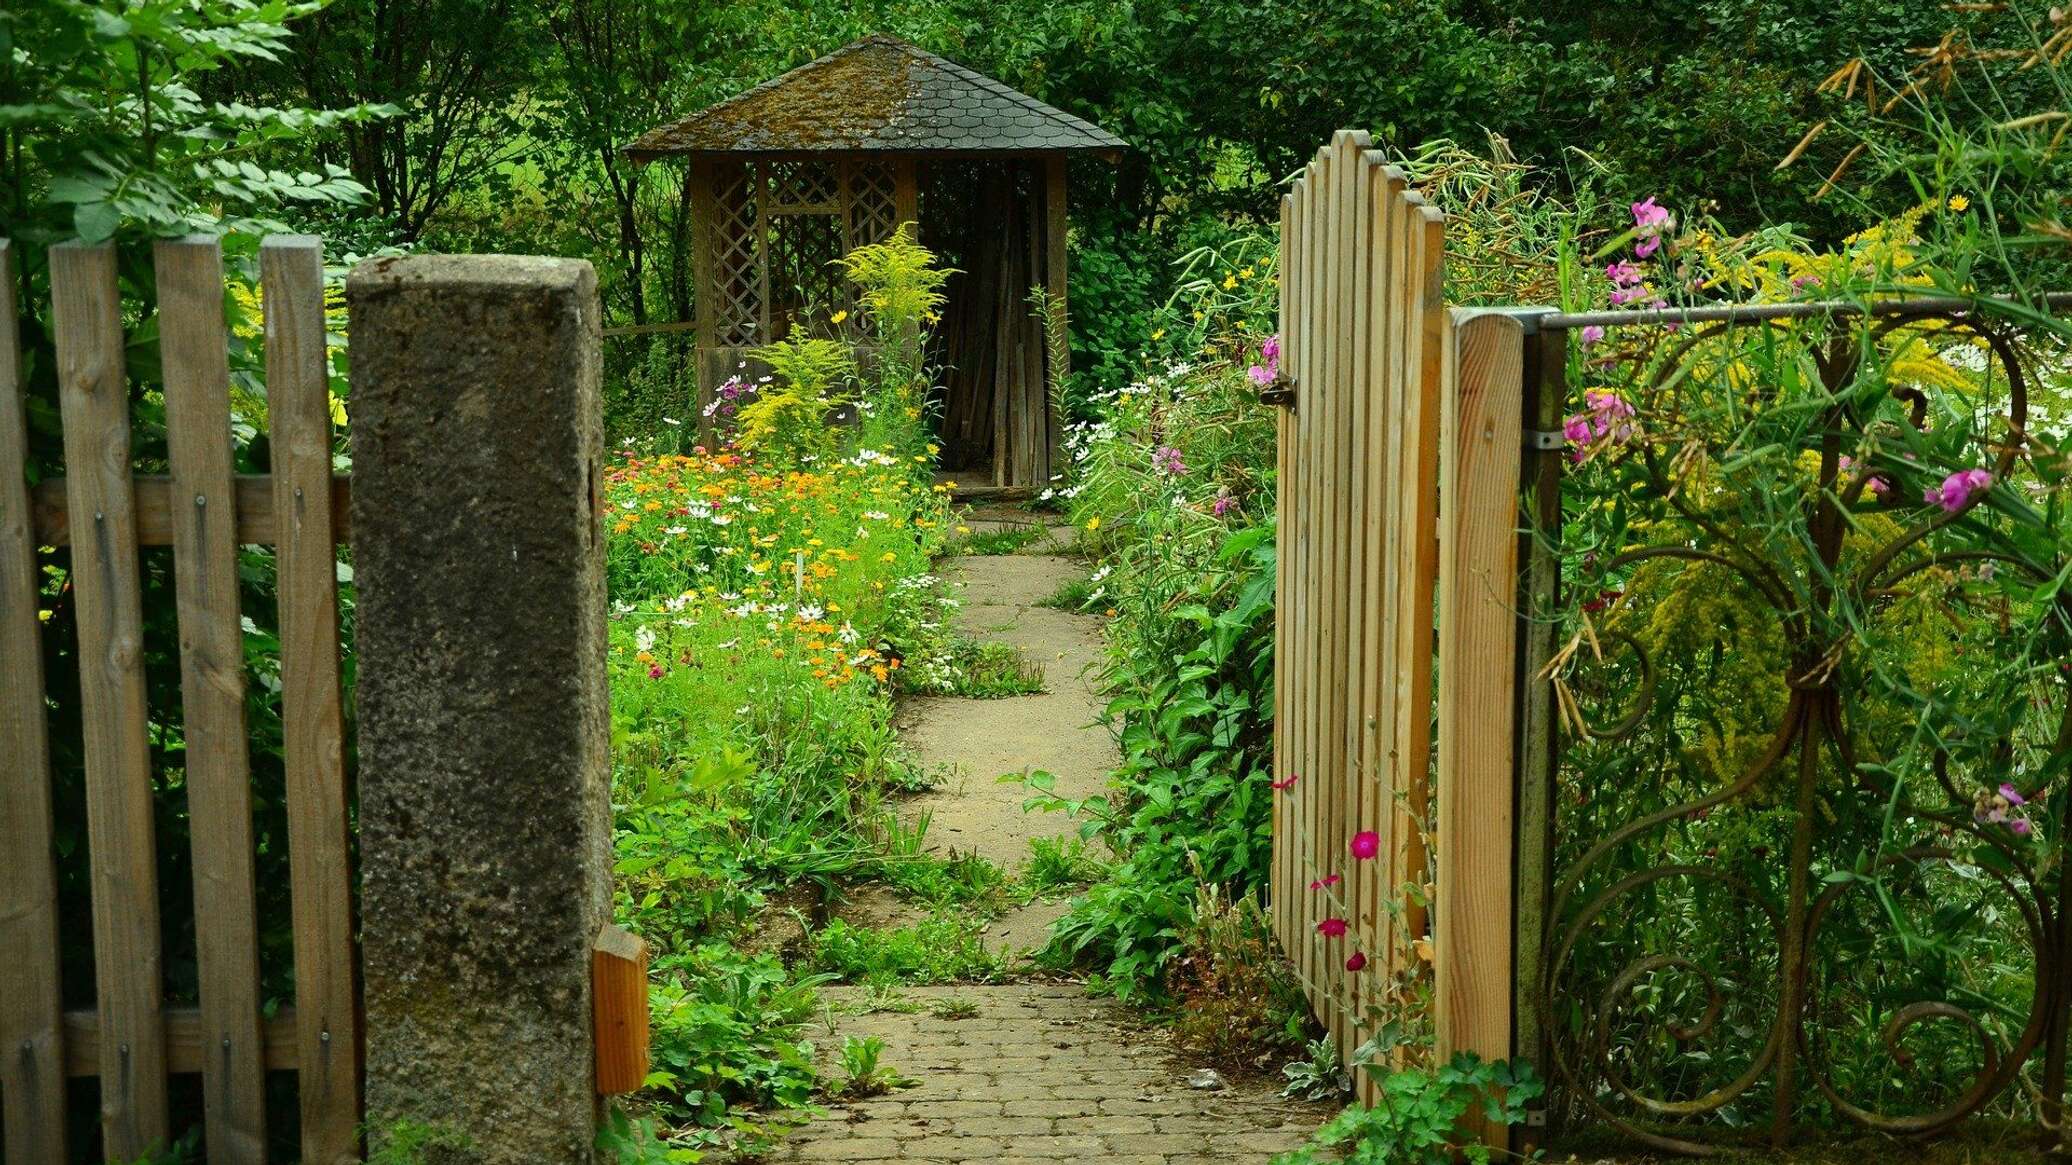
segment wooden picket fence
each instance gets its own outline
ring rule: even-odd
[[[170,474],[133,475],[124,327],[115,252],[105,245],[62,244],[48,252],[66,477],[29,484],[13,246],[0,239],[0,661],[0,1060],[6,1160],[14,1165],[66,1162],[65,1078],[98,1077],[104,1155],[129,1160],[169,1140],[168,1074],[201,1074],[210,1162],[263,1162],[267,1157],[266,1072],[297,1072],[302,1161],[328,1164],[359,1160],[361,1048],[341,690],[335,546],[345,540],[346,479],[333,477],[322,255],[314,237],[268,238],[261,259],[272,474],[234,476],[222,256],[213,239],[161,241],[154,254]],[[242,543],[276,547],[295,994],[292,1007],[262,1016],[237,550]],[[165,996],[141,616],[140,547],[173,547],[200,990],[198,1007],[168,1006]],[[45,693],[39,642],[40,547],[70,547],[69,582],[77,606],[96,1003],[92,1010],[63,1010],[59,973],[59,914]]]
[[[1518,323],[1499,313],[1449,313],[1443,301],[1444,222],[1361,132],[1340,131],[1307,167],[1282,205],[1282,383],[1269,398],[1286,406],[1279,423],[1274,854],[1271,878],[1274,925],[1319,1015],[1347,1059],[1384,1024],[1429,997],[1441,1055],[1463,1048],[1502,1058],[1512,1051],[1511,759],[1516,511],[1519,468]],[[1370,830],[1380,839],[1372,859],[1353,854],[1352,838]],[[1344,936],[1319,932],[1327,919],[1345,920]]]

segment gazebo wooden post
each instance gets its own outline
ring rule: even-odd
[[[720,293],[716,286],[716,233],[717,203],[713,188],[713,174],[710,162],[694,156],[687,162],[685,178],[692,209],[691,235],[695,332],[695,345],[692,357],[696,387],[696,426],[702,439],[710,437],[711,422],[706,413],[719,384],[713,366],[719,307],[714,301]]]
[[[1067,155],[1054,153],[1046,159],[1045,201],[1046,286],[1060,320],[1067,318],[1067,234],[1068,228]],[[1062,450],[1064,417],[1056,415],[1056,403],[1048,387],[1051,380],[1060,381],[1070,372],[1069,345],[1059,345],[1057,368],[1046,368],[1043,414],[1047,437],[1045,457],[1036,487],[1042,489],[1063,464]],[[1045,336],[1046,362],[1050,356],[1049,338]]]
[[[917,163],[912,156],[893,158],[891,166],[894,177],[894,228],[910,222],[915,224],[917,241],[919,237],[919,193]]]

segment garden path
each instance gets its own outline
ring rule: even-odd
[[[840,1049],[846,1036],[880,1038],[884,1064],[917,1082],[884,1095],[830,1106],[826,1116],[782,1140],[770,1162],[1098,1162],[1125,1165],[1261,1162],[1300,1144],[1328,1110],[1280,1099],[1270,1082],[1234,1078],[1213,1089],[1192,1088],[1189,1076],[1204,1065],[1175,1051],[1165,1031],[1111,1001],[1090,997],[1079,983],[1028,983],[907,988],[890,997],[859,987],[827,989],[828,1029],[815,1035],[827,1075],[840,1078]],[[924,763],[950,772],[944,783],[909,809],[930,814],[929,840],[941,848],[977,853],[1012,871],[1027,857],[1031,840],[1074,830],[1062,815],[1024,813],[1025,787],[996,781],[1002,773],[1050,772],[1058,795],[1076,799],[1102,792],[1118,758],[1111,735],[1101,726],[1092,668],[1100,652],[1099,620],[1038,605],[1086,568],[1065,554],[1072,532],[1065,528],[1017,554],[956,558],[943,569],[963,601],[959,627],[977,637],[1011,643],[1044,668],[1045,693],[991,700],[929,698],[907,701],[897,723]],[[1065,904],[1038,902],[999,921],[988,936],[1008,951],[1037,947]],[[974,531],[998,527],[974,515]]]

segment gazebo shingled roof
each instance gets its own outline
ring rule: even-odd
[[[638,162],[673,155],[764,155],[826,151],[966,154],[983,153],[1121,152],[1127,144],[1101,128],[900,39],[882,34],[865,38],[674,123],[648,132],[625,149]]]

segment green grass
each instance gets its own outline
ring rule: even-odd
[[[855,927],[837,918],[814,937],[813,968],[848,982],[929,984],[994,982],[1007,973],[1005,962],[983,945],[986,922],[980,917],[944,912],[914,925],[879,929]]]
[[[1001,529],[978,532],[963,536],[953,548],[958,553],[976,556],[992,556],[1013,554],[1047,538],[1048,532],[1042,525],[1010,525]]]
[[[963,639],[952,648],[949,658],[955,674],[947,694],[968,698],[991,699],[1042,693],[1045,689],[1042,665],[1028,659],[1019,648],[1000,642]]]

